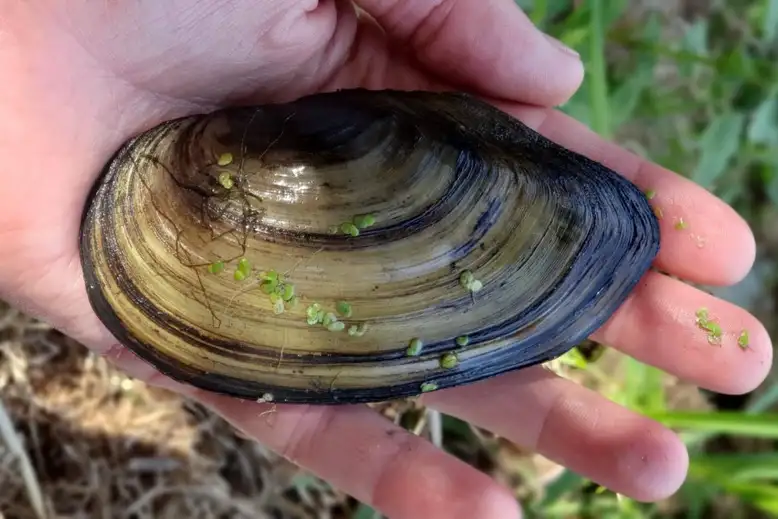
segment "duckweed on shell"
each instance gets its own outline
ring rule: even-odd
[[[425,393],[434,391],[438,389],[438,385],[434,382],[425,382],[421,384],[420,389],[422,393]]]
[[[233,156],[231,153],[227,152],[220,155],[216,163],[220,166],[226,166],[230,164],[233,160]]]
[[[352,306],[347,302],[343,301],[339,301],[336,306],[336,309],[339,314],[347,318],[352,316]]]
[[[208,269],[211,274],[216,274],[220,273],[224,270],[225,266],[224,262],[222,261],[219,261],[209,264]]]
[[[358,324],[350,326],[348,330],[348,335],[355,337],[361,337],[366,333],[367,329],[367,325],[363,323]]]
[[[365,229],[375,224],[375,217],[369,213],[365,215],[359,215],[353,218],[353,222],[355,226],[359,229]]]
[[[696,311],[696,323],[701,330],[708,332],[707,339],[710,344],[716,345],[720,344],[723,332],[719,324],[715,321],[710,319],[709,316],[708,309],[703,307]]]
[[[118,341],[174,380],[252,401],[270,393],[277,403],[350,404],[416,396],[425,382],[443,388],[458,386],[555,359],[582,341],[611,317],[652,264],[659,248],[659,225],[646,195],[624,177],[541,136],[511,116],[473,96],[450,92],[369,91],[356,89],[317,94],[286,103],[231,107],[169,120],[129,138],[109,160],[88,197],[78,237],[85,284],[93,310]],[[352,306],[351,313],[338,311],[339,300]],[[233,277],[244,277],[238,288]]]
[[[341,321],[333,321],[335,322],[331,322],[327,325],[326,326],[329,331],[340,331],[344,330],[346,324]]]
[[[226,189],[230,189],[234,186],[234,182],[230,174],[225,172],[219,174],[218,178],[218,182]]]
[[[406,350],[406,355],[411,356],[416,356],[420,355],[423,347],[423,342],[418,338],[414,338],[409,341],[408,346]]]
[[[456,354],[452,352],[448,352],[443,355],[440,360],[440,366],[445,369],[451,369],[457,366],[459,362],[459,360]]]
[[[748,347],[749,345],[749,335],[748,330],[743,329],[745,330],[742,330],[739,336],[737,341],[739,346],[744,349]]]
[[[340,228],[343,233],[348,234],[355,237],[359,236],[360,232],[357,226],[350,222],[345,222],[341,224]]]

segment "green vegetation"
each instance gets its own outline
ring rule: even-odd
[[[778,202],[778,56],[778,0],[746,2],[667,2],[666,12],[639,11],[640,2],[594,0],[589,2],[518,0],[536,24],[580,53],[588,71],[584,83],[573,99],[561,109],[601,135],[699,183],[729,203],[754,226],[759,240],[759,222]],[[670,503],[640,504],[600,489],[568,471],[543,489],[541,498],[525,501],[530,517],[662,518],[745,517],[778,515],[778,416],[769,413],[778,403],[778,385],[773,377],[737,411],[720,410],[677,411],[672,408],[662,371],[623,357],[620,373],[607,372],[598,389],[616,402],[654,418],[682,433],[691,455],[689,479]],[[574,352],[566,360],[588,375],[597,369]],[[719,332],[704,314],[702,326],[715,337]],[[748,331],[741,331],[740,345],[748,345]]]
[[[560,109],[588,126],[594,131],[642,156],[689,177],[729,203],[753,225],[760,245],[770,238],[760,235],[760,222],[778,205],[778,38],[778,0],[743,2],[663,2],[662,12],[641,8],[649,2],[544,0],[516,0],[534,23],[580,53],[586,65],[586,78],[578,93]],[[529,471],[518,468],[509,480],[518,480],[515,492],[524,505],[525,517],[629,519],[634,518],[734,518],[778,516],[778,383],[774,376],[733,411],[712,406],[676,406],[667,382],[673,379],[661,371],[611,351],[609,369],[601,369],[598,361],[575,349],[563,359],[564,369],[616,402],[651,417],[680,432],[690,451],[689,479],[673,498],[656,504],[642,504],[614,494],[567,470],[549,481],[541,481]],[[485,439],[460,420],[443,417],[443,447],[467,461],[476,462],[474,452],[489,452],[493,459],[504,459],[494,470],[503,473],[508,464],[498,442],[482,445]],[[722,331],[704,310],[698,314],[698,325],[716,342]],[[356,513],[354,519],[380,518],[364,504]],[[475,280],[471,272],[464,272],[460,282],[467,288]],[[741,330],[738,345],[748,347],[748,330]],[[673,222],[677,230],[687,229],[687,222]],[[658,192],[649,188],[645,195],[651,200]],[[771,251],[778,251],[778,245],[764,244]],[[771,333],[778,323],[767,321]]]

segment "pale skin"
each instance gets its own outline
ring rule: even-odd
[[[162,120],[237,100],[276,101],[340,87],[461,88],[483,96],[557,142],[607,164],[643,188],[657,191],[651,202],[662,207],[662,247],[655,266],[682,278],[715,286],[735,283],[748,273],[755,256],[755,240],[743,220],[724,203],[684,178],[607,142],[552,107],[571,97],[584,74],[579,59],[547,41],[509,0],[360,0],[357,4],[373,18],[357,18],[351,2],[303,0],[169,0],[59,1],[4,2],[0,10],[0,171],[0,297],[54,325],[139,378],[199,399],[250,436],[394,519],[516,519],[522,512],[509,490],[425,441],[391,424],[365,406],[335,407],[289,406],[245,402],[196,391],[165,378],[118,345],[98,321],[87,302],[77,252],[78,222],[88,189],[100,167],[125,138]],[[538,367],[469,386],[426,394],[421,400],[431,407],[469,421],[542,454],[618,492],[639,500],[659,500],[675,492],[684,480],[689,457],[675,433],[596,394]],[[622,307],[593,338],[701,387],[734,394],[750,391],[760,384],[772,365],[772,345],[764,327],[748,312],[665,275],[649,272]],[[724,331],[721,346],[712,346],[695,324],[695,311],[705,306]],[[749,348],[738,348],[737,339],[742,329],[749,330]],[[680,217],[687,225],[681,231],[674,227]]]

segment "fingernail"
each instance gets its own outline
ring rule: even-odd
[[[560,50],[573,57],[580,58],[579,53],[564,44],[559,40],[554,37],[544,33],[543,34],[550,43]]]

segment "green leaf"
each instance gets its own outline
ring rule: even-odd
[[[350,519],[379,519],[382,517],[380,513],[376,511],[371,507],[363,503],[361,503]]]
[[[750,415],[742,413],[721,411],[712,413],[704,412],[686,412],[646,413],[651,417],[669,427],[731,435],[778,439],[778,414],[774,413],[768,414]]]
[[[618,88],[614,90],[611,96],[611,105],[619,109],[612,112],[612,124],[614,129],[629,121],[634,114],[643,93],[647,89],[653,84],[653,71],[655,64],[654,59],[648,60],[641,60],[637,70],[632,73],[628,79],[621,84]]]
[[[738,45],[738,46],[720,56],[717,61],[719,72],[728,77],[737,78],[738,85],[742,78],[750,77],[753,73],[755,65],[753,60],[745,45]]]
[[[452,416],[443,414],[442,417],[443,432],[448,436],[457,436],[466,438],[470,437],[472,433],[468,423]]]
[[[660,412],[665,410],[665,403],[664,390],[662,384],[663,374],[661,370],[640,362],[632,358],[626,357],[624,361],[626,365],[626,371],[625,378],[628,382],[624,390],[624,399],[623,404],[627,407],[642,412]]]
[[[543,26],[545,21],[548,14],[548,4],[547,0],[536,0],[532,3],[532,7],[529,11],[528,14],[530,18],[534,25],[538,26],[539,28]]]
[[[611,26],[619,20],[629,5],[630,2],[626,0],[609,0],[604,3],[604,18],[605,26]]]
[[[683,502],[686,508],[684,516],[685,519],[704,519],[708,502],[716,497],[722,490],[711,484],[710,482],[689,477],[682,487],[680,493],[683,498]]]
[[[559,502],[564,495],[573,490],[580,488],[587,480],[581,476],[565,468],[565,471],[551,483],[545,487],[543,499],[533,507],[537,510],[548,507],[554,503]]]
[[[714,118],[701,136],[700,145],[702,152],[698,163],[691,176],[692,180],[707,188],[711,188],[719,177],[727,168],[731,160],[739,149],[740,138],[745,121],[745,115],[735,112],[728,112]]]
[[[559,358],[560,362],[565,365],[580,369],[584,369],[588,366],[588,362],[584,356],[582,355],[580,351],[576,349],[570,350]]]
[[[771,96],[763,101],[755,111],[748,129],[748,140],[755,144],[774,145],[778,145],[778,98]]]
[[[589,34],[589,27],[577,27],[564,31],[559,37],[560,41],[569,47],[576,49],[580,47],[586,40]]]
[[[748,412],[753,413],[758,413],[765,412],[778,402],[778,382],[777,382],[757,396],[750,402],[747,408]],[[777,174],[775,178],[778,178]]]
[[[778,174],[776,174],[771,180],[767,181],[766,192],[768,196],[772,203],[778,205]]]
[[[764,21],[763,30],[765,42],[771,42],[778,37],[778,0],[765,0],[767,4],[767,11],[763,21]]]
[[[704,19],[697,21],[688,28],[684,36],[682,43],[682,50],[689,54],[703,58],[709,56],[708,45],[708,21]],[[696,61],[688,60],[682,60],[678,62],[679,71],[682,76],[690,76],[698,64]]]
[[[750,482],[762,480],[778,480],[778,452],[758,453],[710,454],[694,456],[690,463],[690,473],[702,477],[711,474],[717,474],[732,482]]]
[[[590,23],[591,31],[589,37],[590,62],[589,67],[591,71],[590,78],[590,93],[592,128],[597,133],[606,139],[611,138],[612,134],[608,102],[608,91],[604,51],[606,9],[605,0],[592,0],[591,4]]]
[[[772,484],[734,483],[725,483],[723,486],[726,491],[737,496],[743,500],[749,502],[756,507],[770,514],[774,517],[772,514],[778,514],[778,485]]]
[[[683,45],[685,49],[695,54],[702,56],[706,56],[709,54],[708,47],[708,20],[704,19],[700,19],[692,24],[687,30],[683,39]]]

